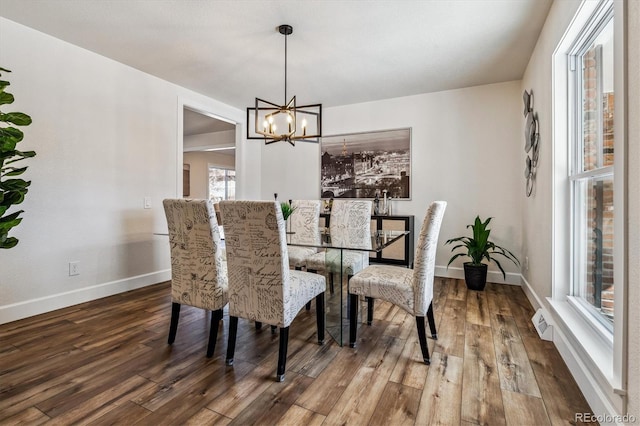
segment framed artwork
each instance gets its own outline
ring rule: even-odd
[[[321,137],[321,178],[321,198],[375,198],[376,194],[382,199],[385,190],[388,197],[396,199],[411,199],[411,128],[325,136]]]

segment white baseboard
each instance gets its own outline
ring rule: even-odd
[[[74,290],[8,305],[0,306],[0,324],[3,324],[25,318],[86,302],[132,290],[165,281],[170,280],[171,274],[170,269],[137,276]]]
[[[532,305],[533,309],[535,311],[541,308],[545,309],[547,308],[543,302],[533,290],[527,280],[521,275],[522,287],[525,294]]]
[[[522,279],[522,275],[519,273],[506,273],[506,279],[504,279],[501,272],[497,271],[488,271],[487,276],[487,282],[514,285],[521,285]],[[456,267],[435,266],[435,275],[439,277],[444,277],[460,279],[464,279],[464,268]]]

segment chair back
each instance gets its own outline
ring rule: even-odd
[[[420,232],[416,249],[414,264],[413,280],[414,298],[414,305],[415,315],[421,316],[425,316],[433,298],[433,285],[435,266],[435,262],[439,233],[443,217],[447,203],[444,201],[434,201],[430,205],[426,213]]]
[[[182,199],[164,199],[163,204],[168,226],[171,255],[171,273],[172,277],[171,292],[173,301],[179,303],[211,310],[221,309],[227,302],[227,271],[220,234],[213,205],[210,200]]]
[[[292,200],[292,208],[295,209],[289,218],[291,222],[291,229],[294,233],[295,241],[300,243],[315,244],[320,244],[319,221],[321,202],[320,200]]]
[[[220,206],[225,223],[224,229],[229,279],[229,315],[257,321],[272,325],[282,325],[285,321],[285,304],[284,295],[289,295],[289,267],[286,237],[285,223],[279,202],[273,201],[221,201]]]
[[[333,201],[329,224],[331,239],[335,244],[353,247],[361,247],[365,249],[371,248],[371,224],[372,202],[369,200],[349,200],[339,199]],[[368,253],[364,252],[366,255],[366,263],[368,266]]]

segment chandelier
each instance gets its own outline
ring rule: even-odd
[[[280,25],[277,30],[285,36],[285,61],[284,84],[284,94],[285,104],[281,106],[259,98],[255,98],[255,107],[247,109],[247,139],[263,139],[266,144],[282,141],[286,141],[295,146],[295,140],[318,142],[321,136],[322,104],[296,106],[296,99],[294,95],[287,103],[287,37],[292,34],[293,28],[289,25]]]

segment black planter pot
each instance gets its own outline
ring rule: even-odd
[[[488,268],[486,264],[476,265],[469,262],[463,264],[464,268],[465,277],[465,281],[468,289],[473,290],[479,291],[483,291],[486,285],[487,270]]]

